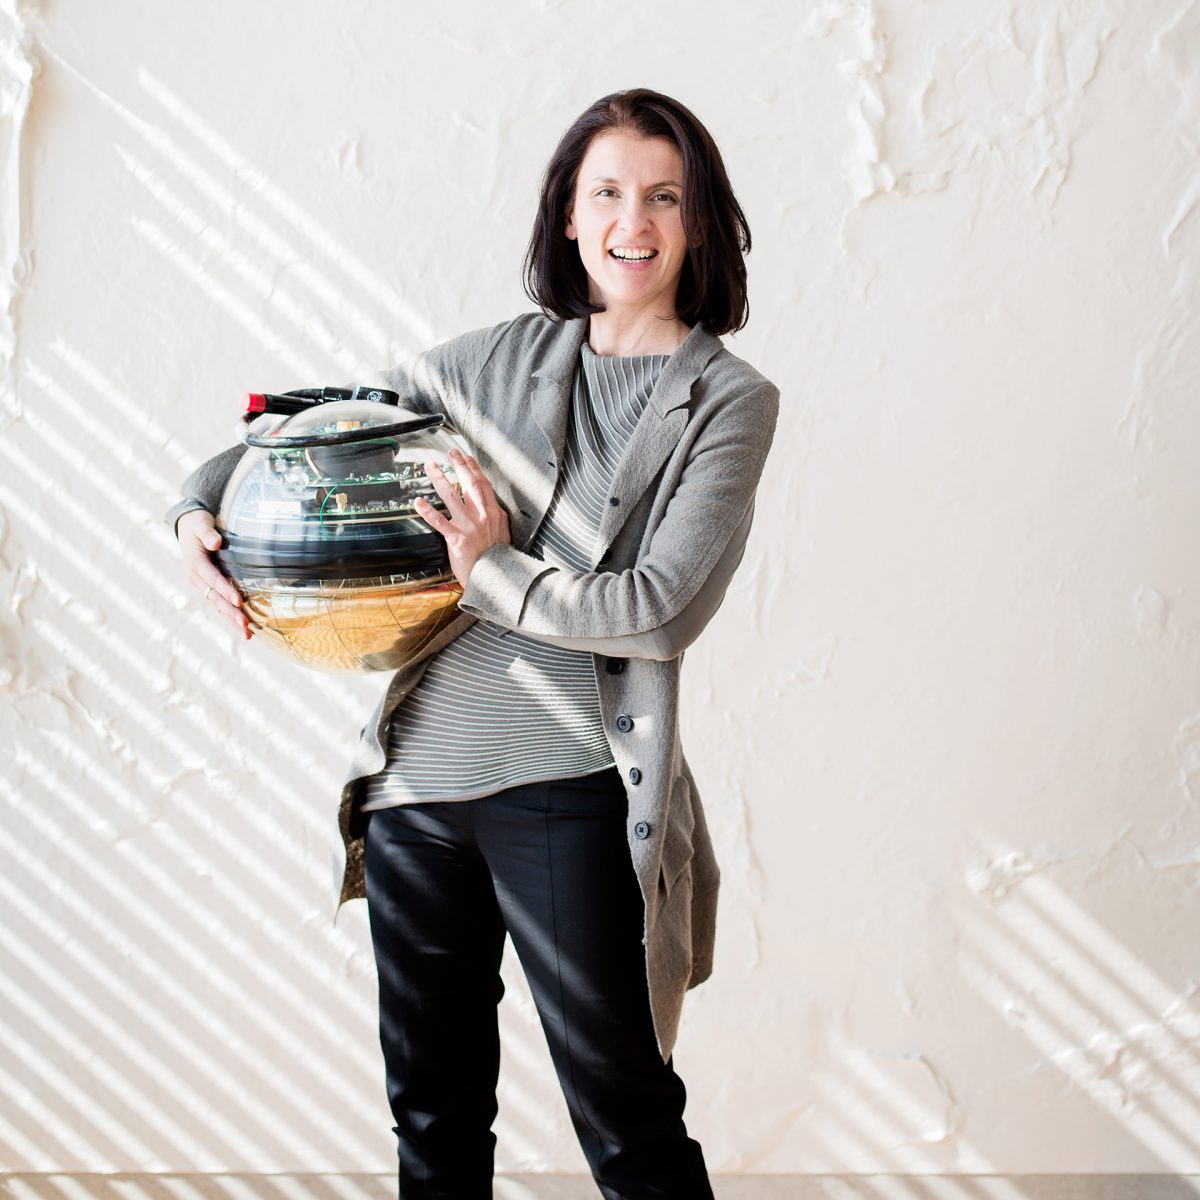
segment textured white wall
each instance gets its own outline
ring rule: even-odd
[[[681,98],[714,132],[752,226],[750,326],[725,342],[782,387],[782,413],[746,561],[723,609],[686,661],[684,734],[724,870],[715,977],[689,996],[675,1059],[689,1089],[688,1123],[716,1172],[1200,1171],[1200,815],[1200,565],[1197,556],[1200,7],[1195,3],[757,3],[512,3],[48,3],[2,2],[3,262],[0,607],[0,1170],[391,1171],[394,1158],[376,1031],[374,967],[361,900],[330,924],[342,856],[334,817],[340,778],[382,678],[329,681],[234,640],[184,582],[162,514],[190,467],[233,440],[240,392],[352,377],[457,333],[531,309],[518,278],[542,168],[568,121],[604,92],[645,84]],[[584,1169],[518,963],[506,957],[498,1170]]]

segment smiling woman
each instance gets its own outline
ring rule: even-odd
[[[457,616],[394,676],[362,731],[337,812],[347,856],[340,903],[365,895],[379,976],[380,1036],[398,1151],[400,1195],[491,1196],[503,944],[510,936],[531,988],[580,1145],[604,1195],[712,1200],[704,1155],[683,1122],[686,1093],[672,1056],[685,993],[711,975],[720,874],[695,779],[682,751],[678,719],[683,655],[718,610],[747,545],[757,488],[778,420],[779,389],[719,339],[745,324],[748,230],[711,137],[689,109],[660,93],[641,88],[602,97],[569,126],[547,166],[525,267],[526,288],[540,309],[458,335],[380,377],[408,411],[442,417],[473,438],[472,453],[455,462],[461,496],[432,462],[425,469],[445,508],[421,504],[418,516],[445,538],[462,591]],[[227,451],[200,467],[171,511],[191,578],[202,586],[223,583],[207,556],[218,534],[209,515],[239,455]],[[241,614],[216,589],[209,594],[228,620]]]

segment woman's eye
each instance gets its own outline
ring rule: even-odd
[[[674,203],[676,199],[671,193],[659,193],[653,198],[664,198]],[[613,189],[607,188],[602,188],[597,191],[596,196],[598,197],[602,196],[606,193],[612,192]]]

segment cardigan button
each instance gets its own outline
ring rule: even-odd
[[[616,719],[616,726],[619,731],[626,732],[633,728],[633,721],[628,714],[619,714]]]
[[[619,498],[615,496],[609,496],[609,502],[610,506],[617,506],[619,503]]]
[[[638,821],[634,828],[635,835],[640,839],[644,839],[649,836],[650,828],[647,822],[643,821]]]
[[[628,773],[630,781],[634,784],[639,783],[642,777],[640,769],[636,767],[632,767]]]
[[[606,672],[613,674],[618,674],[622,673],[625,667],[625,660],[621,658],[608,658],[606,661]]]

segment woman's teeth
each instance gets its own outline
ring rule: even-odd
[[[609,255],[621,261],[641,261],[656,256],[657,252],[632,252],[627,254],[623,254],[610,250]]]

